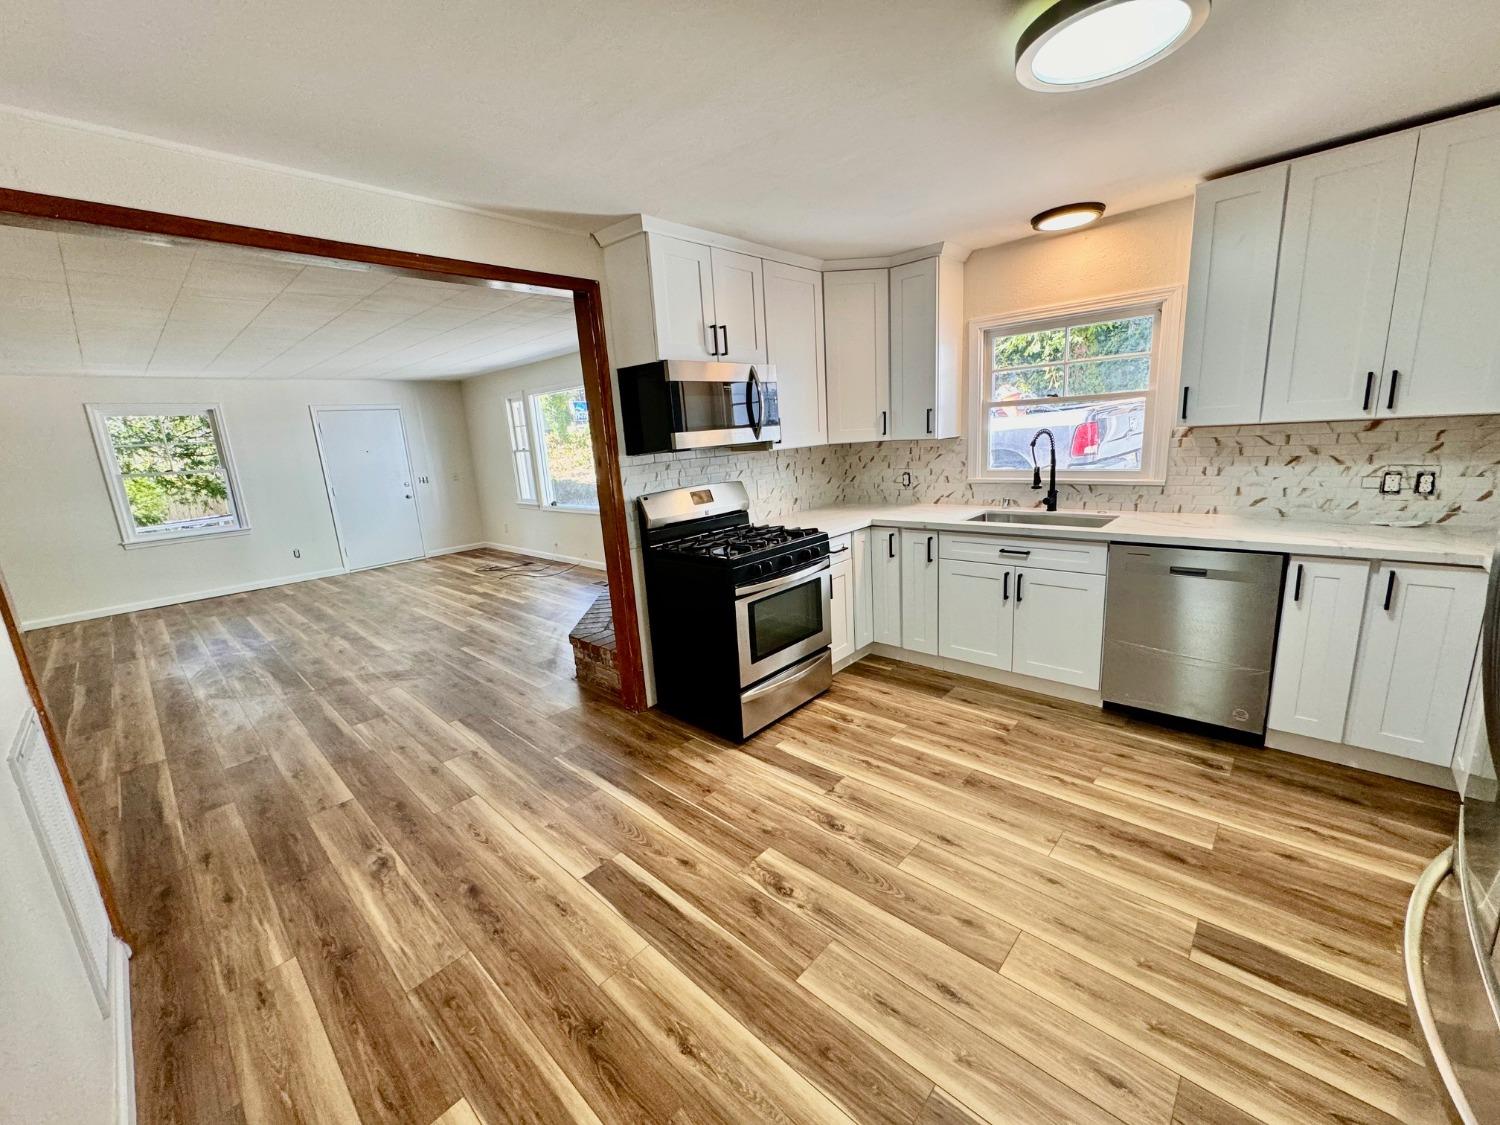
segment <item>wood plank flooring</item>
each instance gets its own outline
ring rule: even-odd
[[[519,560],[480,551],[34,632],[28,639],[135,937],[132,979],[140,1120],[151,1125],[282,1122],[495,1125],[508,1122],[840,1122],[948,1125],[964,1122],[1440,1122],[1404,1013],[1398,938],[1405,899],[1417,872],[1448,842],[1457,809],[1452,795],[1269,751],[1253,750],[875,658],[842,673],[824,697],[738,748],[656,713],[634,716],[575,687],[566,633],[599,590],[597,574],[550,565],[479,574]]]

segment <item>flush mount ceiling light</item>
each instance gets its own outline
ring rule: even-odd
[[[1051,208],[1035,215],[1031,220],[1031,225],[1035,230],[1043,232],[1053,232],[1069,230],[1084,226],[1099,219],[1105,211],[1105,205],[1100,202],[1079,202]]]
[[[1210,0],[1059,0],[1033,21],[1020,38],[1016,51],[1016,75],[1021,84],[1033,90],[1053,92],[1083,89],[1120,79],[1168,56],[1195,34],[1209,15]]]

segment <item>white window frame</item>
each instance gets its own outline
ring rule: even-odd
[[[524,392],[518,395],[507,396],[505,400],[507,427],[511,446],[516,502],[522,506],[540,507],[537,467],[534,452],[535,445],[532,434],[531,412],[527,396]],[[530,487],[529,496],[523,486],[528,483]],[[522,471],[524,465],[526,475],[524,479]]]
[[[121,546],[127,549],[160,545],[168,543],[243,535],[252,530],[239,482],[222,406],[215,403],[144,403],[90,403],[85,406],[100,465],[119,529]],[[115,415],[180,415],[205,413],[210,419],[236,522],[234,527],[185,528],[167,532],[141,532],[135,524],[105,420]]]
[[[538,401],[541,397],[569,391],[582,386],[581,381],[571,381],[527,392],[527,413],[533,437],[533,454],[536,471],[536,484],[539,506],[542,511],[598,515],[599,509],[597,503],[591,506],[558,504],[553,496],[545,444],[542,438],[543,428],[539,414]]]
[[[992,367],[986,339],[994,333],[1013,334],[1151,313],[1156,315],[1150,364],[1151,378],[1146,396],[1146,415],[1140,470],[1100,472],[1058,470],[1058,481],[1094,485],[1164,485],[1180,374],[1184,297],[1182,285],[1113,295],[969,320],[970,351],[968,480],[972,483],[1010,483],[1031,480],[1031,469],[991,469],[987,467],[987,411]],[[1142,392],[1121,393],[1117,397],[1135,397]]]

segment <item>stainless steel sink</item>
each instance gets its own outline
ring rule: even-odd
[[[1116,515],[1109,515],[1061,511],[1056,512],[1021,510],[990,510],[969,518],[969,522],[978,522],[1084,528],[1100,528],[1106,526],[1116,519]]]

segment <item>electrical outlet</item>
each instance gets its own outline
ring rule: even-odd
[[[1379,480],[1379,492],[1383,495],[1399,495],[1405,487],[1405,473],[1400,469],[1386,469],[1381,472]]]
[[[894,481],[897,487],[903,489],[908,490],[914,488],[914,477],[912,473],[909,469],[903,469],[895,473]]]
[[[1420,469],[1415,472],[1413,490],[1416,496],[1423,498],[1435,498],[1438,494],[1438,469]]]
[[[302,555],[300,548],[292,548],[292,556],[296,559],[300,559]]]

